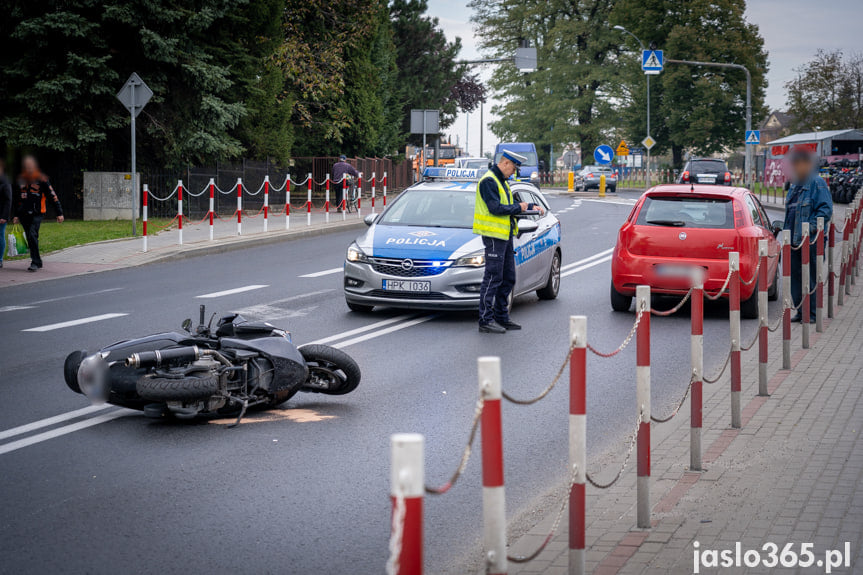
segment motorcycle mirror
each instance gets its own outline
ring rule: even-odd
[[[182,329],[183,329],[189,333],[191,333],[192,321],[189,317],[183,321],[181,325]]]

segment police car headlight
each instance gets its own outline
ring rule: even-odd
[[[346,257],[347,261],[352,262],[367,262],[368,260],[366,255],[359,247],[355,242],[348,248]]]
[[[483,267],[485,263],[485,256],[484,251],[479,251],[460,258],[455,263],[453,267]]]
[[[530,181],[535,184],[538,184],[540,180],[538,172],[532,172],[530,176]]]

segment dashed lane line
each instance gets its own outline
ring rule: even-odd
[[[609,254],[608,256],[595,260],[580,266],[569,270],[561,274],[561,278],[563,278],[585,270],[603,263],[607,262],[611,260],[613,256]]]
[[[341,272],[344,268],[340,266],[340,267],[330,269],[312,273],[301,275],[298,277],[307,278],[315,278],[333,274]]]
[[[610,248],[601,252],[600,252],[588,257],[572,263],[562,266],[561,271],[565,272],[571,269],[582,265],[602,257],[612,254],[614,248]]]
[[[107,313],[78,319],[21,330],[24,332],[46,332],[69,327],[110,319],[127,316],[127,313]]]
[[[267,284],[257,284],[253,285],[249,285],[231,289],[195,296],[199,299],[209,299],[232,295],[265,288],[270,286]]]

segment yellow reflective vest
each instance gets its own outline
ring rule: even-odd
[[[477,185],[474,217],[473,224],[473,232],[479,235],[508,240],[514,231],[514,226],[510,215],[496,215],[491,213],[480,192],[482,182],[489,178],[494,179],[499,191],[501,205],[510,205],[514,203],[511,191],[507,183],[499,180],[490,169],[479,181]]]

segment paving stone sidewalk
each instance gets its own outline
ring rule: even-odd
[[[635,527],[635,470],[632,464],[618,483],[605,491],[587,487],[587,572],[598,574],[693,574],[693,542],[698,541],[701,551],[743,548],[761,551],[766,542],[776,543],[780,552],[791,541],[799,554],[801,542],[812,543],[816,561],[824,561],[826,550],[850,548],[850,567],[833,568],[832,573],[863,573],[863,404],[863,299],[853,294],[825,326],[824,333],[816,334],[812,325],[811,349],[801,350],[801,325],[792,330],[793,370],[781,370],[781,330],[770,335],[769,398],[757,398],[757,348],[743,354],[742,429],[730,429],[729,375],[712,385],[704,384],[703,473],[689,472],[689,399],[670,423],[652,425],[652,528],[644,531]],[[567,574],[568,537],[565,519],[559,532],[538,559],[524,565],[510,564],[509,574]],[[528,555],[547,537],[554,512],[511,546],[510,555]],[[825,573],[825,566],[807,568],[700,567],[699,573]],[[590,472],[602,482],[619,466],[623,447],[620,452],[589,462]],[[652,406],[658,418],[669,412],[668,406]]]
[[[179,245],[179,231],[175,222],[167,229],[155,233],[151,230],[148,236],[148,252],[143,252],[143,241],[141,237],[105,241],[76,246],[48,254],[43,256],[44,268],[35,273],[26,272],[30,259],[5,261],[0,273],[0,288],[34,282],[139,265],[212,253],[218,253],[281,241],[292,238],[365,227],[362,218],[355,212],[344,215],[334,212],[327,215],[316,209],[308,219],[306,212],[291,212],[289,229],[286,229],[285,214],[271,215],[268,222],[268,232],[263,232],[263,215],[244,215],[242,223],[242,235],[238,235],[236,219],[215,218],[212,242],[208,223],[200,220],[184,221],[183,244]],[[363,209],[362,216],[370,215],[371,209]]]

